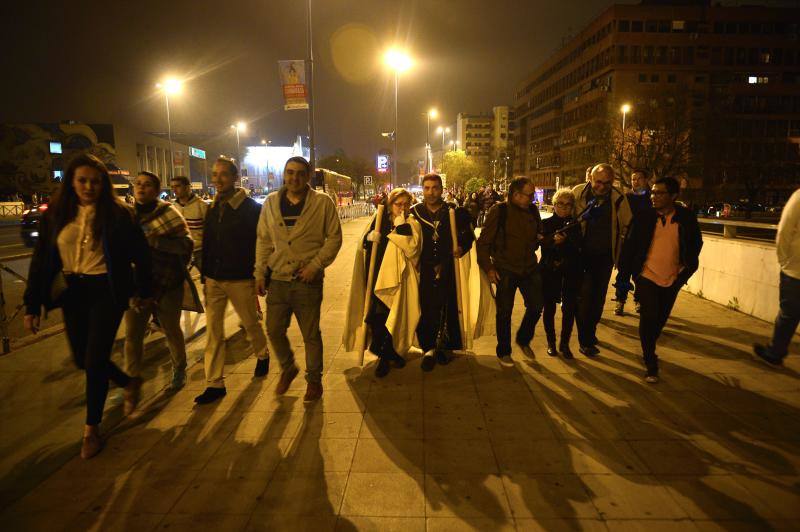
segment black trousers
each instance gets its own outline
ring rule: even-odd
[[[562,319],[560,341],[560,345],[569,344],[575,319],[577,300],[581,279],[581,273],[577,271],[560,271],[542,270],[542,277],[544,302],[542,319],[548,343],[555,344],[556,340],[555,321],[556,305],[561,302]]]
[[[581,346],[593,346],[597,344],[596,329],[601,318],[613,267],[613,261],[609,253],[609,256],[583,255],[581,262],[582,273],[578,298],[577,319],[579,342]]]
[[[121,387],[127,386],[131,378],[117,367],[110,359],[115,337],[124,312],[113,300],[107,275],[93,275],[91,276],[67,276],[67,290],[64,301],[63,312],[65,327],[73,358],[78,368],[84,370],[86,375],[87,425],[96,425],[101,422],[110,380]]]
[[[455,281],[452,275],[452,269],[444,268],[440,278],[436,279],[433,268],[423,265],[420,270],[420,295],[421,315],[417,330],[417,335],[421,349],[425,352],[434,349],[458,350],[462,348],[460,329],[458,318]]]
[[[393,346],[393,339],[385,324],[389,314],[390,310],[380,299],[373,295],[371,305],[371,309],[366,321],[370,325],[371,335],[370,351],[375,354],[380,358],[392,359],[398,355]]]
[[[679,283],[675,282],[671,287],[662,287],[641,276],[636,281],[636,291],[641,307],[639,326],[639,333],[645,366],[649,374],[658,374],[658,358],[656,354],[656,343],[668,319],[680,289]]]
[[[497,271],[500,276],[500,281],[497,286],[496,299],[496,326],[497,342],[496,353],[498,357],[510,355],[512,351],[511,342],[511,320],[516,292],[518,288],[524,300],[525,310],[524,316],[516,335],[517,341],[526,346],[533,338],[536,325],[541,315],[543,303],[542,290],[542,281],[539,273],[535,272],[525,275],[520,275],[501,269]]]

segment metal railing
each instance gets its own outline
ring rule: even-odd
[[[374,210],[374,206],[370,203],[354,203],[349,205],[339,206],[337,208],[340,220],[346,221],[371,215]]]
[[[778,224],[766,222],[758,222],[743,220],[735,220],[715,218],[709,218],[699,217],[698,221],[704,233],[718,235],[731,239],[742,239],[766,242],[774,242],[777,231]]]
[[[21,216],[25,209],[24,202],[0,202],[0,217],[10,217]]]
[[[13,314],[9,317],[6,312],[6,303],[3,278],[2,273],[5,272],[24,283],[27,283],[27,279],[7,266],[5,263],[0,262],[0,340],[2,343],[2,350],[0,353],[4,355],[10,352],[9,324],[18,316],[24,307],[24,302],[21,301],[14,310]]]

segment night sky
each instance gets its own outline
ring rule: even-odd
[[[0,120],[4,122],[49,122],[69,119],[88,122],[117,122],[148,131],[166,131],[163,98],[155,92],[154,83],[168,73],[189,79],[182,95],[172,100],[173,132],[230,135],[229,125],[238,119],[248,122],[255,142],[265,136],[277,144],[289,144],[298,133],[305,134],[305,111],[284,111],[277,66],[279,59],[303,59],[306,54],[306,0],[216,1],[102,1],[44,2],[16,0],[2,3],[2,92]],[[400,79],[400,159],[421,158],[425,139],[425,111],[432,106],[439,108],[441,122],[454,125],[457,112],[489,112],[493,105],[512,104],[515,86],[534,68],[559,47],[564,37],[579,30],[611,3],[606,0],[426,0],[313,0],[316,71],[316,107],[318,156],[342,147],[348,154],[371,158],[385,143],[379,132],[393,129],[393,79],[381,62],[382,52],[394,43],[409,48],[417,64]]]

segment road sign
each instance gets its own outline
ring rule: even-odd
[[[365,185],[372,185],[372,176],[363,176],[364,184]]]

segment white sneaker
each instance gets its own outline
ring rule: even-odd
[[[514,362],[511,356],[510,355],[506,355],[506,356],[499,357],[499,361],[502,366],[508,367],[512,367],[514,366]]]

